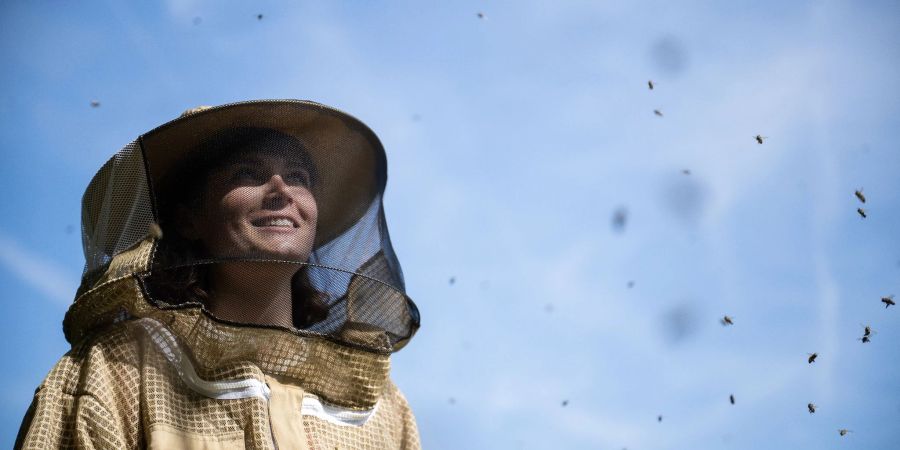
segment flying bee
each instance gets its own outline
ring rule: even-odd
[[[882,297],[881,300],[885,305],[886,310],[889,306],[895,305],[895,303],[893,299],[895,295],[890,295],[886,297]]]
[[[654,88],[654,84],[652,80],[648,80],[648,86],[650,90],[653,90]]]
[[[726,315],[719,321],[721,322],[723,326],[733,325],[733,319],[730,317]]]
[[[870,336],[872,333],[871,327],[868,325],[864,325],[864,335],[862,336]]]
[[[661,422],[663,418],[663,416],[662,415],[658,415],[657,419],[659,423],[660,422]]]
[[[862,203],[866,203],[866,199],[862,192],[862,189],[858,189],[860,190],[856,190],[854,194]]]
[[[692,172],[688,169],[684,169],[683,168],[682,173],[686,175],[690,175],[691,173]]]
[[[654,114],[659,117],[663,117],[663,113],[659,110],[658,109],[654,109]]]
[[[858,339],[861,340],[862,343],[866,343],[870,342],[870,337],[868,336],[864,336],[861,338]]]
[[[732,393],[729,397],[730,402],[733,406],[735,403],[735,398],[733,394]]]
[[[812,403],[808,403],[807,407],[810,414],[814,414],[816,411],[816,405]]]
[[[90,103],[91,107],[96,108],[100,106],[100,102],[96,100],[92,100]]]
[[[451,276],[449,279],[449,284],[452,285],[454,284],[456,280],[455,281],[455,277]]]
[[[263,14],[257,14],[257,20],[262,20],[263,18]]]
[[[561,404],[563,407],[567,406],[569,402],[567,401],[569,400],[563,400]]]
[[[754,137],[758,144],[763,144],[764,139],[765,139],[769,138],[758,134]]]
[[[844,429],[838,429],[840,436],[844,436],[851,432],[852,432],[852,430]]]
[[[863,208],[858,208],[857,211],[862,218],[866,218],[868,216]]]
[[[484,13],[480,12],[478,12],[477,15],[478,18],[481,19],[485,19],[485,17]]]
[[[809,364],[813,363],[816,359],[818,355],[817,353],[811,353],[810,355],[809,353],[808,362]]]

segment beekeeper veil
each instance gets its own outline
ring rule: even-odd
[[[291,305],[289,324],[262,324],[379,352],[395,351],[405,345],[419,326],[418,310],[405,293],[402,271],[390,243],[382,202],[387,178],[386,156],[379,140],[366,125],[346,113],[309,101],[271,100],[236,103],[191,111],[143,135],[113,156],[93,178],[83,198],[82,232],[86,264],[77,303],[91,291],[115,278],[132,277],[139,281],[141,306],[99,304],[90,319],[97,326],[122,314],[139,315],[141,308],[168,309],[197,308],[216,320],[235,326],[260,326],[239,316],[215,317],[209,306],[219,280],[228,274],[241,273],[242,292],[263,292],[273,288],[271,273],[290,273]],[[67,337],[88,331],[89,326],[66,326]],[[66,322],[88,320],[70,310]]]

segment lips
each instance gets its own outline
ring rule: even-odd
[[[299,225],[295,219],[285,216],[269,216],[252,220],[251,224],[256,227],[270,227],[293,228],[298,228]]]

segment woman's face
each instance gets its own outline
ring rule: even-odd
[[[281,155],[257,152],[239,156],[209,173],[203,188],[199,214],[194,216],[192,234],[202,241],[207,252],[213,257],[243,257],[306,261],[313,247],[317,218],[317,205],[310,189],[310,173],[300,161]]]

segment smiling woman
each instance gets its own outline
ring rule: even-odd
[[[389,355],[406,345],[419,326],[418,310],[405,293],[402,273],[391,246],[381,203],[386,183],[386,159],[379,140],[364,124],[343,112],[307,101],[271,100],[239,103],[192,111],[145,134],[116,154],[93,178],[83,198],[83,237],[86,265],[79,292],[64,321],[64,332],[73,346],[38,388],[17,440],[17,448],[419,448],[417,428],[408,403],[389,377]]]

